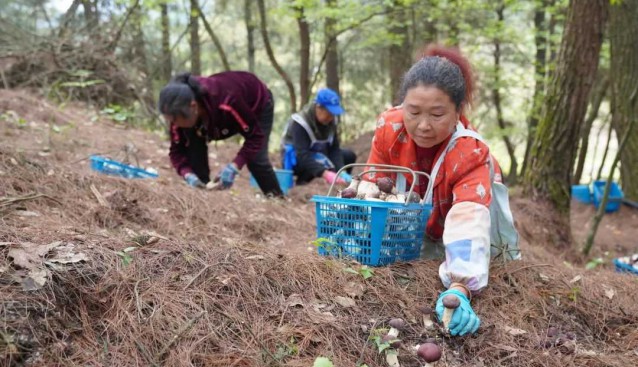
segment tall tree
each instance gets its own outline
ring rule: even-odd
[[[220,40],[217,36],[212,27],[207,20],[202,9],[198,6],[200,5],[196,3],[197,7],[197,12],[206,30],[214,44],[217,50],[223,65],[224,70],[228,71],[232,69],[231,68]]]
[[[289,76],[277,61],[269,39],[267,27],[267,17],[265,7],[264,0],[258,0],[258,4],[260,19],[260,29],[265,48],[268,56],[273,66],[284,81],[289,91],[290,103],[290,109],[291,113],[294,113],[296,109],[296,95],[294,86]]]
[[[132,10],[131,23],[133,30],[133,35],[132,54],[135,64],[142,75],[144,80],[144,89],[141,93],[143,97],[150,105],[154,105],[152,95],[152,90],[153,86],[152,79],[149,69],[149,65],[146,50],[146,44],[142,27],[143,17],[142,5],[137,2]]]
[[[331,14],[325,18],[325,40],[327,56],[326,54],[326,83],[327,87],[335,91],[340,95],[339,66],[339,61],[338,46],[336,24],[336,18]],[[337,0],[326,0],[326,7],[329,9],[336,9],[337,5]]]
[[[501,34],[496,34],[493,41],[494,47],[493,55],[494,61],[494,82],[492,92],[492,98],[496,112],[496,118],[498,126],[502,133],[502,138],[506,147],[510,160],[510,167],[507,179],[507,184],[514,185],[517,181],[518,163],[515,151],[515,147],[508,134],[504,133],[507,124],[503,115],[502,104],[502,99],[500,91],[501,79],[500,81],[501,72]],[[503,1],[499,1],[495,9],[497,17],[497,29],[501,30],[505,22],[504,15],[505,5]]]
[[[202,70],[201,69],[201,54],[199,32],[199,7],[198,0],[190,0],[190,19],[189,26],[190,30],[191,70],[192,74],[200,75]]]
[[[579,140],[573,138],[579,136],[588,101],[589,92],[594,81],[598,65],[604,27],[607,15],[608,0],[571,0],[570,3],[557,62],[557,67],[548,89],[543,111],[532,148],[530,166],[524,178],[524,189],[527,194],[547,203],[554,209],[555,221],[562,225],[563,230],[555,240],[564,243],[571,244],[572,240],[569,224],[570,189],[572,180],[573,167]]]
[[[611,6],[609,35],[611,50],[611,75],[612,109],[613,113],[612,124],[619,138],[625,135],[631,121],[638,119],[638,103],[629,99],[638,85],[638,0],[617,1]],[[638,129],[633,129],[628,138],[625,147],[620,156],[622,185],[625,195],[632,200],[638,200]]]
[[[412,63],[412,48],[410,37],[410,30],[408,16],[408,9],[402,0],[394,0],[389,11],[390,30],[389,31],[392,42],[387,49],[390,81],[390,100],[394,106],[400,103],[398,94],[403,75],[410,67]]]
[[[255,69],[255,53],[254,34],[255,26],[253,22],[252,15],[252,0],[244,0],[244,19],[246,28],[247,36],[247,52],[248,70],[254,73]]]
[[[310,100],[310,82],[311,84],[310,75],[310,29],[305,15],[305,11],[302,5],[294,6],[299,31],[300,43],[300,71],[299,78],[300,102],[301,106],[305,105]]]
[[[534,64],[534,74],[535,84],[532,105],[527,121],[527,138],[524,159],[522,164],[521,173],[523,177],[526,173],[530,153],[537,127],[542,105],[542,101],[545,91],[547,72],[546,53],[548,41],[546,36],[548,32],[546,18],[546,1],[535,0],[534,23],[534,29],[535,35],[534,40],[536,50]]]
[[[162,83],[166,83],[171,79],[172,73],[172,61],[170,41],[170,19],[168,13],[168,6],[167,1],[163,1],[160,3],[161,13],[161,34],[162,32],[161,47],[162,53],[161,60],[161,64],[160,66]]]

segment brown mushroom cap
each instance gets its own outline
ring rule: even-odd
[[[405,323],[403,319],[399,318],[395,318],[390,320],[389,325],[394,328],[400,330],[404,328],[405,327]]]
[[[342,191],[341,192],[341,197],[344,198],[355,198],[357,195],[357,190],[356,190],[352,188],[347,188]]]
[[[425,315],[430,315],[434,313],[434,311],[431,307],[423,305],[419,305],[421,306],[417,306],[418,311],[419,311]]]
[[[387,193],[391,193],[394,186],[394,183],[392,179],[388,177],[382,177],[377,180],[377,185],[380,191]]]
[[[454,295],[448,295],[443,298],[442,302],[445,308],[455,309],[460,306],[460,301],[458,297]]]
[[[441,349],[437,344],[431,343],[425,343],[420,345],[417,351],[417,355],[421,358],[428,363],[438,361],[441,357],[442,353]]]
[[[401,344],[401,340],[387,334],[383,336],[382,341],[384,343],[389,343],[391,347],[396,349],[400,348]]]

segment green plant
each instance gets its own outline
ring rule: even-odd
[[[136,113],[132,110],[123,106],[115,104],[110,104],[105,108],[100,111],[100,115],[105,115],[115,121],[121,123],[129,122],[135,117]]]
[[[121,259],[123,266],[127,266],[131,263],[133,259],[130,253],[136,249],[138,248],[134,246],[133,246],[125,248],[121,251],[117,251],[116,253]]]
[[[350,273],[360,275],[362,276],[365,281],[374,275],[374,270],[369,267],[365,265],[364,265],[362,266],[361,266],[357,269],[353,269],[352,267],[348,267],[343,270],[347,272]]]
[[[333,363],[328,358],[324,357],[317,357],[314,362],[313,365],[313,367],[334,367]]]

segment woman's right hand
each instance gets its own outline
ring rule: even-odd
[[[186,181],[190,186],[198,188],[205,188],[206,186],[194,173],[190,172],[184,175],[185,182]]]
[[[344,179],[340,177],[334,172],[329,170],[325,170],[322,175],[323,179],[329,184],[335,183],[338,184],[346,185],[347,183]]]

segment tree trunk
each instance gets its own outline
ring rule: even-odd
[[[90,0],[81,0],[83,6],[85,19],[89,32],[95,32],[99,23],[98,22],[97,8],[97,4]]]
[[[536,51],[534,68],[535,86],[532,103],[532,107],[528,117],[527,138],[524,158],[521,170],[521,176],[525,175],[527,170],[531,149],[541,111],[542,103],[542,99],[545,93],[547,73],[546,50],[548,41],[546,35],[547,30],[545,10],[545,5],[537,2],[534,16],[535,36],[535,43]]]
[[[612,134],[613,136],[613,127],[611,123],[611,121],[608,129],[608,133],[605,146],[599,168],[597,172],[597,174],[595,178],[596,180],[600,180],[602,178],[602,174],[609,150]]]
[[[295,7],[296,13],[296,17],[299,30],[300,40],[300,77],[299,82],[301,105],[302,107],[310,100],[310,46],[310,32],[308,23],[305,16],[303,7]]]
[[[167,82],[171,79],[172,75],[172,59],[170,43],[170,20],[168,14],[168,6],[167,2],[163,2],[160,4],[161,10],[161,26],[162,38],[161,42],[162,46],[162,53],[160,71],[161,69],[161,78],[163,83]]]
[[[563,244],[572,244],[569,219],[570,190],[578,140],[573,137],[579,137],[584,116],[587,108],[588,96],[596,75],[603,32],[608,6],[608,0],[572,0],[569,7],[555,73],[549,86],[542,115],[532,148],[530,166],[525,178],[525,193],[538,200],[545,201],[553,208],[556,221],[562,225],[563,230],[555,240]]]
[[[255,52],[254,35],[254,31],[255,27],[252,18],[252,0],[244,0],[244,19],[246,27],[247,35],[247,51],[248,71],[255,73]]]
[[[638,104],[629,99],[638,83],[638,0],[624,0],[612,6],[610,13],[610,26],[609,30],[611,53],[612,110],[613,112],[612,123],[618,137],[624,136],[631,121],[638,119]],[[627,140],[626,146],[622,152],[620,158],[621,166],[620,170],[622,187],[626,197],[631,200],[638,201],[638,129],[633,129]]]
[[[590,95],[590,109],[584,124],[581,139],[577,163],[572,183],[576,184],[580,183],[589,146],[588,147],[591,132],[594,122],[598,116],[598,112],[601,104],[604,98],[609,85],[609,79],[606,72],[599,71],[599,76],[593,89]]]
[[[340,95],[339,78],[339,68],[338,43],[336,33],[336,19],[330,17],[326,17],[325,22],[325,42],[327,54],[326,57],[326,83],[327,87],[335,91]],[[326,6],[329,8],[336,8],[337,4],[337,0],[326,0]]]
[[[189,24],[190,32],[191,68],[191,73],[197,75],[201,75],[201,52],[200,48],[199,27],[199,9],[198,0],[190,0],[190,20]]]
[[[507,183],[510,185],[515,185],[518,179],[517,175],[518,165],[517,159],[515,153],[515,149],[514,145],[507,134],[504,133],[506,126],[502,111],[500,89],[499,91],[500,81],[501,65],[500,60],[501,54],[500,41],[497,35],[494,39],[494,50],[493,54],[494,58],[494,86],[492,90],[492,95],[493,101],[496,111],[497,123],[502,133],[502,137],[510,158],[510,169],[507,178]],[[500,26],[504,25],[504,4],[501,2],[496,9],[497,18]]]
[[[69,24],[74,17],[81,2],[80,0],[74,0],[68,9],[65,13],[62,20],[58,34],[58,38],[64,38],[67,36],[67,32]]]
[[[400,87],[404,73],[409,69],[412,63],[412,56],[411,54],[412,48],[409,35],[410,30],[408,24],[407,8],[399,1],[395,0],[392,6],[392,10],[389,15],[390,27],[389,32],[393,40],[392,44],[388,48],[388,58],[390,82],[391,102],[394,106],[401,103],[399,93]]]
[[[131,21],[133,28],[133,45],[132,54],[134,63],[142,75],[144,82],[144,89],[141,93],[141,95],[148,106],[153,106],[152,87],[152,83],[146,51],[146,46],[142,26],[142,13],[141,4],[137,4],[132,11]]]
[[[273,66],[285,82],[289,92],[290,100],[290,112],[293,113],[296,111],[296,96],[294,86],[290,78],[283,68],[279,64],[276,59],[269,40],[267,29],[267,20],[264,2],[264,0],[258,0],[258,4],[260,19],[260,29],[268,57]]]

